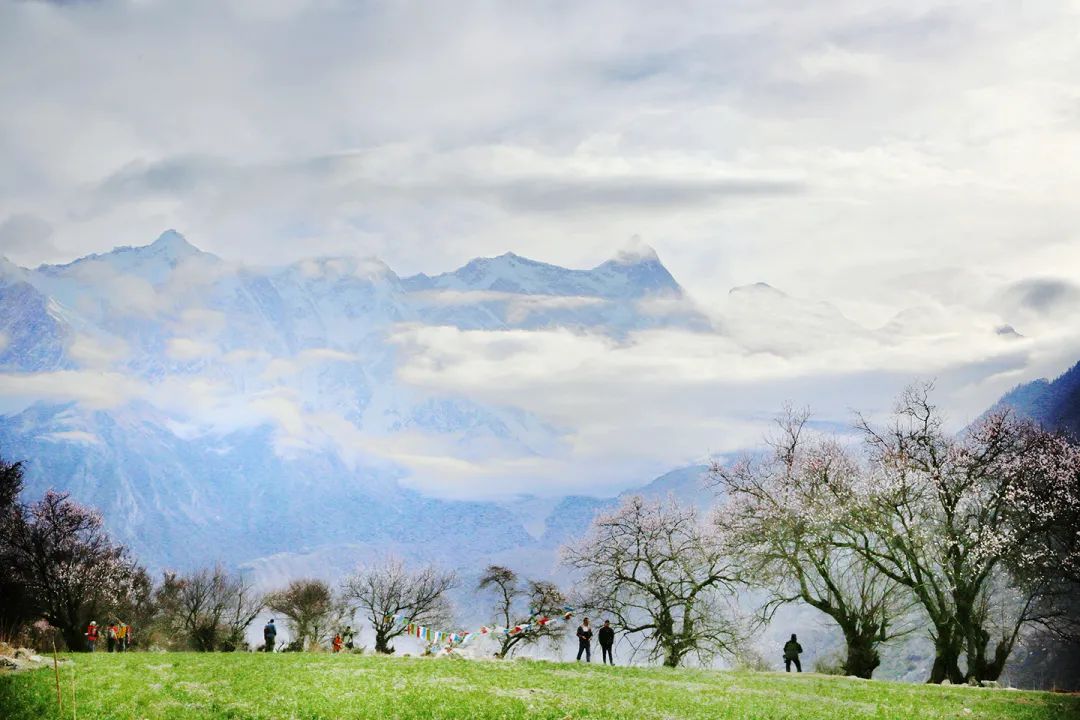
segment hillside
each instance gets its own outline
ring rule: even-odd
[[[865,681],[808,674],[799,675],[565,664],[518,661],[500,662],[317,654],[173,654],[133,653],[113,655],[76,656],[78,717],[85,720],[230,717],[235,719],[316,718],[548,718],[555,720],[574,718],[653,720],[679,719],[804,720],[941,720],[957,718],[992,720],[1067,720],[1080,717],[1080,697],[1044,693]],[[0,677],[0,705],[7,720],[24,720],[57,717],[53,674],[45,670]],[[66,699],[65,713],[71,713],[71,664],[61,670]]]
[[[1040,379],[1019,386],[1004,396],[998,404],[1012,408],[1022,415],[1034,419],[1046,427],[1065,432],[1080,439],[1080,363],[1078,363],[1054,380]]]

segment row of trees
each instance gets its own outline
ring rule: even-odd
[[[567,602],[589,613],[602,612],[645,656],[669,666],[739,652],[757,626],[784,604],[804,603],[834,620],[846,643],[844,673],[869,678],[879,665],[882,644],[928,627],[936,649],[930,682],[996,681],[1025,628],[1038,625],[1066,636],[1078,632],[1075,592],[1080,588],[1080,450],[1064,438],[1000,412],[989,415],[958,436],[947,432],[925,386],[906,391],[885,426],[859,418],[857,438],[814,432],[807,413],[786,413],[764,452],[709,470],[719,500],[708,518],[672,499],[660,503],[630,496],[614,511],[598,516],[584,537],[562,549],[563,562],[583,581],[571,598],[551,582],[525,579],[507,567],[488,566],[474,589],[492,599],[491,623],[525,630],[497,637],[501,658],[540,642],[556,646],[566,632],[531,620],[559,615]],[[406,628],[395,616],[423,625],[455,630],[447,593],[459,584],[455,574],[432,566],[413,568],[393,558],[359,569],[335,588],[319,580],[296,580],[280,591],[259,596],[243,579],[218,566],[185,574],[166,573],[156,586],[124,549],[108,540],[98,515],[53,492],[30,506],[19,505],[20,465],[1,464],[3,621],[42,617],[61,630],[70,647],[79,647],[87,619],[111,613],[143,621],[162,646],[224,651],[242,646],[245,631],[264,608],[286,619],[296,648],[322,643],[360,612],[375,633],[375,651],[389,653]],[[756,614],[741,615],[737,599],[744,588],[766,598]]]

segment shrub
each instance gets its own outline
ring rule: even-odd
[[[837,653],[831,653],[815,659],[813,665],[813,671],[820,674],[842,676],[846,674],[844,664],[844,660],[843,656]]]

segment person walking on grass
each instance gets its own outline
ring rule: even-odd
[[[354,647],[354,632],[351,626],[347,626],[344,631],[342,635],[343,642],[346,649],[352,650]]]
[[[576,631],[576,635],[579,641],[579,648],[576,659],[580,662],[583,652],[586,657],[586,662],[591,662],[591,640],[593,633],[590,627],[588,618],[586,616]]]
[[[614,664],[612,650],[614,642],[615,633],[610,624],[610,620],[605,620],[603,625],[598,632],[598,641],[602,650],[602,663],[608,663],[613,666]]]
[[[783,656],[785,664],[786,672],[790,672],[792,663],[795,665],[797,672],[801,673],[801,665],[799,655],[803,650],[797,639],[796,634],[793,633],[789,641],[786,642],[783,648]]]
[[[265,651],[268,652],[273,652],[274,647],[276,640],[276,636],[277,632],[274,619],[270,619],[263,631],[264,635]]]
[[[126,650],[126,625],[122,621],[117,623],[117,652],[122,652]]]
[[[114,623],[108,626],[106,635],[107,643],[107,651],[111,653],[115,652],[118,634],[118,630],[117,625]]]
[[[91,621],[85,634],[87,638],[87,642],[88,648],[91,653],[95,651],[96,644],[98,640],[99,633],[96,621]]]

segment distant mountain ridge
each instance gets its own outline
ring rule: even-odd
[[[550,566],[556,546],[571,539],[616,499],[583,487],[555,493],[541,476],[521,494],[514,464],[496,465],[499,457],[542,459],[567,442],[564,429],[509,403],[479,401],[462,393],[437,393],[402,379],[403,333],[422,331],[466,335],[468,331],[549,331],[602,337],[602,347],[617,347],[633,334],[677,330],[696,340],[704,334],[722,335],[724,344],[772,361],[806,351],[908,331],[910,321],[876,330],[861,328],[830,303],[800,300],[762,282],[733,289],[723,314],[697,306],[650,248],[624,252],[590,269],[569,269],[508,253],[469,261],[452,272],[401,277],[378,258],[322,257],[268,267],[241,264],[204,252],[170,229],[151,243],[27,270],[0,258],[0,455],[28,461],[28,496],[55,485],[102,509],[111,529],[153,567],[194,565],[218,559],[254,567],[286,567],[304,557],[338,565],[354,555],[387,549],[474,565],[499,556]],[[411,463],[451,473],[462,464],[488,470],[499,501],[429,498],[409,484]],[[692,465],[656,478],[634,477],[621,484],[706,504],[712,495],[700,486],[701,465]]]
[[[402,470],[374,454],[380,439],[412,433],[451,440],[467,453],[498,443],[524,454],[542,453],[559,432],[516,408],[483,406],[466,398],[429,396],[398,382],[392,332],[401,322],[486,329],[569,327],[618,336],[634,329],[658,326],[705,327],[709,320],[689,306],[664,315],[641,311],[639,302],[656,297],[683,299],[682,289],[651,250],[621,255],[590,270],[567,269],[513,255],[477,259],[448,274],[402,278],[375,258],[318,258],[270,268],[237,265],[200,250],[172,229],[147,246],[117,248],[64,264],[25,269],[0,260],[0,373],[11,379],[0,410],[0,454],[28,460],[28,496],[55,485],[103,509],[110,527],[151,566],[187,566],[218,559],[237,565],[284,553],[309,553],[344,545],[406,549],[424,556],[455,546],[458,562],[531,547],[551,549],[563,517],[537,515],[534,500],[524,512],[505,503],[428,498],[401,485]]]
[[[1076,439],[1080,439],[1080,361],[1053,381],[1044,378],[1020,385],[1001,398],[998,405],[1009,407],[1026,417],[1033,419],[1048,428],[1068,433]]]

